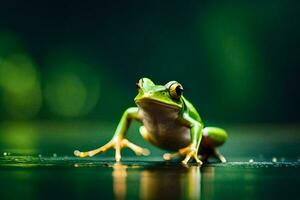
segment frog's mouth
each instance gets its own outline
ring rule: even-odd
[[[135,102],[139,107],[146,108],[154,108],[152,109],[159,108],[165,108],[175,110],[180,110],[181,107],[179,105],[173,104],[164,103],[164,102],[156,100],[157,99],[147,98],[142,98],[144,99],[139,99],[135,100]]]

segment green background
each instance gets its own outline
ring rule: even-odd
[[[47,1],[5,1],[0,4],[0,106],[2,120],[75,120],[86,120],[116,121],[126,107],[134,105],[133,99],[136,94],[135,83],[140,77],[148,77],[158,84],[164,84],[171,80],[177,80],[183,84],[186,96],[198,109],[205,121],[228,123],[298,123],[300,118],[298,113],[300,96],[298,79],[299,73],[299,3],[295,1],[133,1],[70,1],[64,0],[59,2]]]
[[[0,9],[0,199],[54,199],[61,198],[84,199],[88,198],[169,199],[272,199],[297,198],[299,193],[300,129],[299,38],[300,3],[292,0],[238,1],[157,1],[93,1],[89,0],[33,1],[10,0],[1,2]],[[122,150],[123,160],[121,165],[115,165],[113,150],[93,158],[81,159],[73,157],[74,149],[89,150],[104,144],[111,138],[123,111],[134,104],[133,99],[137,93],[135,83],[140,77],[149,77],[157,84],[164,84],[171,80],[178,80],[184,86],[184,95],[195,105],[206,125],[223,127],[229,132],[229,139],[220,149],[229,162],[225,164],[212,163],[199,167],[194,166],[184,167],[177,162],[169,163],[162,161],[163,151],[144,141],[138,133],[138,123],[133,123],[127,136],[132,142],[150,149],[152,153],[150,157],[137,157],[128,149]]]

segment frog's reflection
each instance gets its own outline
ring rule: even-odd
[[[201,195],[201,172],[199,166],[169,166],[163,164],[150,166],[145,167],[139,174],[140,184],[139,193],[141,199],[200,199]],[[126,195],[126,185],[127,173],[129,173],[129,178],[133,168],[128,166],[120,164],[115,164],[113,167],[113,186],[114,190],[115,198],[119,200],[125,199]],[[209,180],[205,183],[209,184],[204,187],[206,194],[203,196],[209,199],[211,197],[213,190],[212,186],[212,182],[213,181]],[[213,168],[207,168],[201,169],[205,176],[209,179],[213,178],[214,174]],[[129,186],[129,192],[132,190]]]
[[[119,164],[121,163],[117,163],[113,165],[113,170],[112,174],[113,180],[113,190],[115,195],[115,199],[120,200],[121,200],[125,199],[126,193],[126,188],[127,166],[125,165]]]

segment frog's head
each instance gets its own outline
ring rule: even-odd
[[[164,85],[155,85],[150,79],[146,78],[142,78],[135,84],[137,85],[138,93],[134,100],[138,106],[143,107],[148,106],[146,107],[157,106],[167,108],[174,108],[180,110],[183,106],[183,102],[182,98],[183,88],[181,84],[176,81],[171,81]]]

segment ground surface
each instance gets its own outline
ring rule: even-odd
[[[136,143],[150,148],[152,153],[150,157],[137,157],[128,150],[124,150],[122,163],[116,164],[113,159],[113,151],[92,158],[82,159],[72,156],[73,150],[78,148],[82,150],[90,149],[104,143],[111,137],[115,124],[73,123],[56,124],[44,122],[42,123],[3,123],[0,127],[0,147],[1,151],[0,164],[0,176],[1,184],[0,191],[1,199],[51,199],[55,198],[82,199],[135,199],[139,198],[146,199],[272,199],[298,198],[300,181],[300,146],[299,128],[295,126],[227,126],[230,136],[229,141],[221,150],[228,159],[228,163],[224,164],[217,163],[213,161],[200,167],[193,164],[185,167],[177,162],[164,162],[161,157],[164,151],[154,148],[139,138],[135,125],[130,131],[129,138]]]

